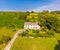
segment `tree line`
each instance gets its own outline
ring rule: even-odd
[[[4,27],[11,28],[23,28],[24,22],[38,22],[39,25],[42,26],[43,31],[45,29],[49,29],[50,30],[51,29],[59,33],[60,33],[60,11],[52,11],[50,12],[45,10],[41,12],[33,12],[35,11],[28,12],[30,11],[24,12],[0,12],[0,28]],[[34,14],[34,15],[30,15],[30,14]],[[36,13],[38,15],[35,15]]]

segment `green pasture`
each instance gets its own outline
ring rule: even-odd
[[[56,38],[51,37],[45,38],[40,37],[42,38],[33,38],[25,37],[21,37],[19,36],[15,41],[11,48],[11,50],[54,50],[56,45],[59,43],[57,42]]]

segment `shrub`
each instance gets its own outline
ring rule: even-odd
[[[54,32],[55,33],[53,30],[49,30],[47,33],[48,36],[54,36]]]
[[[2,39],[0,39],[4,42],[2,43],[6,43],[11,40],[11,37],[7,36],[2,36]]]
[[[13,32],[17,31],[15,30],[14,28]]]
[[[35,35],[33,34],[28,34],[28,36],[32,36],[35,37]]]
[[[25,36],[26,36],[25,32],[24,32],[20,35]]]
[[[29,31],[27,30],[26,30],[20,35],[25,36],[27,36]]]
[[[0,40],[0,44],[3,44],[3,42],[4,41]]]
[[[36,33],[39,33],[39,30],[36,30]]]
[[[33,33],[35,33],[35,30],[32,30]]]

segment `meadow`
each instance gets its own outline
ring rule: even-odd
[[[35,38],[23,37],[19,36],[15,41],[11,48],[11,50],[55,50],[55,47],[58,43],[56,39],[56,38],[51,37],[47,38]]]
[[[57,44],[58,46],[59,44],[58,40],[60,40],[60,34],[58,33],[54,33],[54,36],[48,37],[41,37],[29,36],[21,36],[19,35],[15,41],[11,48],[11,50],[55,50]],[[31,30],[32,31],[31,29],[30,31],[28,32],[32,34]],[[40,32],[41,32],[41,31],[40,30]],[[42,31],[42,33],[43,33],[43,32]]]
[[[8,38],[4,38],[4,36],[6,36],[12,38],[16,32],[17,31],[13,31],[13,29],[8,29],[4,27],[1,29],[0,30],[0,40],[2,40],[3,42]],[[0,50],[3,50],[4,48],[8,43],[1,43],[1,41],[0,42]]]

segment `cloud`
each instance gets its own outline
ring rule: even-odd
[[[45,10],[53,11],[58,10],[60,10],[60,0],[52,0],[55,2],[50,3],[50,4],[39,7],[31,11],[36,11],[37,12]]]

